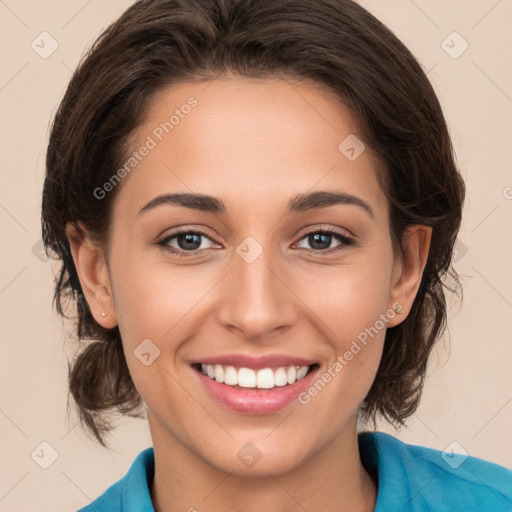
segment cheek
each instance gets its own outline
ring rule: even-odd
[[[162,263],[155,264],[146,262],[142,258],[132,261],[123,260],[118,266],[118,271],[115,277],[114,297],[116,316],[121,327],[135,343],[138,339],[148,338],[163,339],[172,342],[172,335],[174,330],[180,327],[180,323],[199,301],[209,287],[213,286],[212,276],[208,277],[208,273],[192,267],[180,268]]]
[[[309,273],[308,279],[304,281],[300,294],[322,322],[324,335],[330,346],[330,354],[324,364],[331,371],[317,377],[333,383],[327,385],[330,389],[324,398],[338,404],[345,402],[347,409],[354,409],[366,395],[375,377],[380,361],[388,322],[394,318],[394,312],[388,308],[392,267],[392,257],[385,251],[378,251],[373,255],[364,256],[344,266]],[[316,387],[323,390],[322,383]]]
[[[357,337],[359,333],[374,325],[381,315],[386,313],[390,294],[391,268],[391,259],[384,254],[379,258],[363,257],[346,265],[308,272],[308,278],[303,283],[301,293],[312,307],[332,330],[330,338],[334,337],[343,345],[346,341]]]
[[[325,283],[322,294],[318,288],[310,303],[314,305],[315,312],[322,321],[324,335],[330,349],[327,357],[311,385],[299,398],[299,402],[307,408],[309,414],[317,423],[325,425],[324,434],[326,439],[331,439],[355,412],[367,394],[373,383],[380,362],[386,331],[387,322],[394,317],[388,313],[387,302],[389,291],[389,268],[387,275],[382,266],[373,267],[353,265],[340,270],[328,279],[315,279],[312,275],[304,285],[303,291],[311,290],[308,298],[312,299],[313,281]]]
[[[177,378],[173,362],[181,344],[193,336],[188,317],[194,305],[201,296],[200,291],[194,284],[195,279],[185,278],[185,273],[176,272],[162,266],[149,266],[139,263],[124,262],[121,266],[115,281],[120,284],[114,288],[116,316],[120,327],[126,360],[133,382],[149,409],[158,410],[164,403],[172,405],[171,409],[178,411],[190,398],[177,383]]]
[[[121,269],[116,276],[114,292],[115,308],[127,362],[134,383],[148,405],[154,398],[155,390],[174,390],[175,396],[166,398],[186,401],[187,396],[178,396],[180,390],[171,374],[176,376],[176,362],[180,357],[182,345],[187,346],[189,340],[199,337],[205,316],[211,316],[210,310],[204,311],[209,303],[207,292],[212,289],[219,280],[219,276],[213,274],[211,269],[195,267],[177,268],[164,263],[146,264],[135,258],[133,262],[125,261],[116,268]]]

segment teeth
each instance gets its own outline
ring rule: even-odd
[[[310,366],[295,366],[281,367],[274,369],[270,368],[266,368],[255,370],[243,367],[238,369],[232,366],[212,365],[201,364],[201,372],[210,378],[227,385],[248,388],[270,389],[276,386],[283,386],[292,384],[304,378],[308,372]]]
[[[238,375],[236,369],[232,366],[228,366],[226,369],[224,383],[228,385],[237,385],[238,383]]]
[[[296,381],[297,375],[297,371],[295,367],[294,366],[290,366],[287,371],[287,380],[288,384],[292,384]]]
[[[257,372],[257,388],[273,388],[275,384],[274,383],[274,372],[269,368],[265,368],[267,369],[262,369]]]
[[[256,387],[256,374],[254,370],[246,368],[240,368],[238,372],[238,385],[242,387]]]
[[[224,371],[223,367],[219,365],[215,365],[214,372],[214,376],[216,381],[221,383],[224,382]]]
[[[302,367],[297,370],[297,380],[300,380],[305,377],[309,368],[310,367]]]
[[[287,385],[287,374],[285,368],[280,367],[276,370],[274,374],[274,382],[275,386],[283,386]]]

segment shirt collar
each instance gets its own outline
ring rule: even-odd
[[[121,510],[125,511],[134,510],[138,512],[155,512],[151,499],[150,490],[154,476],[154,449],[150,447],[141,452],[136,458],[125,477],[125,481],[121,498],[122,504]]]

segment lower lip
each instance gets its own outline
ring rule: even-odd
[[[311,381],[318,370],[318,366],[314,366],[304,378],[290,385],[282,386],[269,389],[239,389],[216,381],[206,376],[199,369],[193,369],[201,382],[212,397],[225,406],[240,413],[256,415],[261,415],[274,413],[280,411],[285,408],[297,399],[298,395],[310,386]]]

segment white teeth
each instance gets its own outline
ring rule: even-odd
[[[274,385],[277,386],[283,386],[287,385],[287,376],[285,368],[281,367],[276,370],[274,374]]]
[[[224,382],[224,370],[222,366],[220,365],[215,365],[214,372],[215,380],[218,382]]]
[[[265,368],[267,369],[262,369],[258,370],[257,375],[257,388],[274,388],[274,372],[269,368]]]
[[[294,366],[290,366],[287,371],[287,380],[288,384],[293,384],[296,380],[297,376],[297,372],[295,367]]]
[[[238,375],[236,369],[232,366],[227,366],[225,372],[224,383],[228,385],[237,385],[238,383]]]
[[[309,367],[300,367],[297,371],[297,380],[302,380],[300,379],[304,378],[307,373]]]
[[[256,387],[256,375],[254,370],[246,368],[240,368],[238,372],[238,385],[242,387]]]
[[[304,378],[308,372],[310,366],[304,366],[300,367],[296,366],[280,367],[276,369],[266,368],[255,370],[243,367],[238,369],[232,366],[214,365],[201,364],[201,372],[216,381],[227,385],[248,388],[270,389],[276,386],[284,386],[292,384]]]

